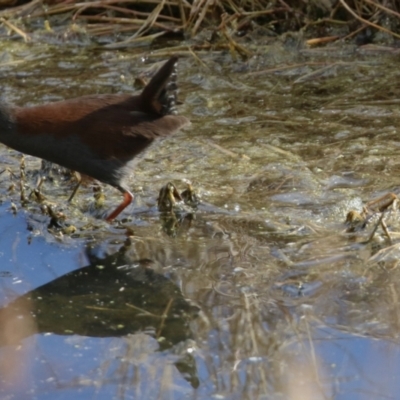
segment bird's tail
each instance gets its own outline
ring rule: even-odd
[[[161,115],[176,115],[177,113],[176,107],[177,97],[177,74],[176,67],[178,59],[178,56],[173,56],[160,68],[143,90],[141,94],[141,99],[142,107],[146,109],[148,112]]]

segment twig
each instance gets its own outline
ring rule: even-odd
[[[31,40],[29,35],[24,32],[20,29],[5,19],[4,18],[0,18],[0,22],[1,22],[5,25],[10,29],[19,35],[23,38],[25,42],[29,42]]]
[[[215,143],[210,140],[206,140],[206,142],[207,144],[223,153],[230,156],[234,158],[245,158],[249,159],[249,157],[248,156],[240,155],[232,151],[226,149],[219,145]]]
[[[376,29],[380,30],[400,39],[400,35],[395,33],[394,32],[379,25],[371,22],[361,17],[350,8],[344,0],[339,0],[340,2],[347,11],[354,17],[358,20]]]
[[[398,18],[400,18],[400,14],[382,5],[377,2],[370,0],[363,0],[366,2],[384,11],[397,17]]]

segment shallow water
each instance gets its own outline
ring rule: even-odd
[[[4,329],[0,337],[1,398],[7,399],[165,399],[359,399],[398,398],[400,308],[398,276],[399,222],[395,211],[386,216],[391,243],[380,227],[367,244],[375,222],[355,234],[345,233],[345,214],[388,192],[399,193],[400,143],[397,128],[399,118],[398,57],[388,52],[379,53],[373,48],[296,49],[275,45],[265,49],[265,54],[246,62],[232,61],[230,54],[215,53],[203,58],[204,66],[189,58],[182,58],[179,69],[180,94],[184,102],[179,111],[192,120],[192,126],[148,150],[136,168],[131,183],[136,202],[111,227],[95,216],[105,214],[121,197],[113,188],[104,187],[105,207],[96,209],[92,195],[94,182],[86,182],[71,205],[66,202],[74,182],[56,173],[41,186],[42,193],[55,210],[62,211],[77,230],[73,235],[47,229],[50,221],[30,194],[37,184],[41,161],[25,156],[24,203],[20,203],[20,153],[1,147],[0,161],[13,172],[0,174],[0,284],[0,318]],[[131,91],[135,76],[147,68],[156,57],[143,64],[140,55],[60,46],[16,44],[14,49],[4,48],[1,64],[3,96],[18,105],[41,103],[86,94]],[[170,180],[182,191],[185,178],[191,181],[203,202],[193,218],[183,215],[163,220],[156,208],[158,190]]]

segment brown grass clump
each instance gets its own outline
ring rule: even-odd
[[[240,38],[261,27],[272,36],[291,31],[302,31],[309,40],[310,45],[321,44],[339,39],[357,38],[361,42],[370,42],[377,32],[383,33],[386,38],[400,38],[400,2],[393,0],[299,0],[276,0],[270,1],[254,0],[92,0],[83,2],[78,0],[0,0],[0,7],[4,8],[0,12],[1,22],[5,28],[18,34],[29,40],[26,28],[32,21],[44,19],[46,28],[51,30],[52,18],[57,15],[64,14],[64,23],[69,22],[71,29],[83,29],[89,36],[96,37],[113,34],[130,33],[129,39],[122,42],[121,46],[154,39],[160,36],[195,37],[202,31],[211,32],[203,44],[206,48],[216,41],[246,57],[251,52],[244,47]]]

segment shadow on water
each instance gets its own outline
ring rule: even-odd
[[[384,213],[388,235],[379,224],[372,240],[368,240],[379,216],[373,215],[362,229],[349,231],[343,222],[351,209],[361,213],[364,204],[389,192],[398,193],[400,157],[398,134],[399,117],[398,60],[390,55],[369,54],[367,49],[288,49],[278,44],[263,55],[244,64],[223,53],[205,58],[208,70],[188,59],[182,59],[179,75],[183,104],[180,111],[192,119],[193,129],[178,134],[146,152],[135,170],[131,181],[136,203],[123,214],[120,222],[109,226],[94,216],[106,213],[120,199],[115,190],[104,186],[102,199],[93,199],[94,182],[86,181],[72,205],[66,202],[74,182],[58,172],[40,184],[41,196],[31,195],[37,189],[40,161],[25,157],[25,178],[20,179],[20,154],[2,148],[0,158],[7,171],[0,175],[0,287],[0,395],[6,399],[185,399],[355,399],[398,398],[400,308],[399,219],[396,210]],[[34,103],[96,92],[130,91],[134,77],[145,68],[136,58],[107,52],[96,54],[96,64],[88,50],[70,51],[68,63],[56,61],[67,56],[60,50],[45,47],[37,54],[21,45],[9,57],[22,60],[30,53],[29,63],[21,63],[18,68],[3,66],[4,92],[16,104]],[[190,179],[202,201],[194,215],[160,215],[156,207],[159,189],[171,180],[182,190],[184,179]],[[65,231],[44,212],[44,204],[63,214],[75,231]],[[21,187],[26,195],[21,202]]]

